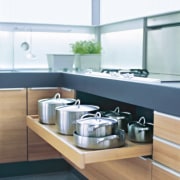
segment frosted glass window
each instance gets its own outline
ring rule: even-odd
[[[103,51],[102,56],[102,68],[122,69],[137,68],[142,68],[142,64],[143,46],[143,29],[136,29],[134,30],[128,30],[116,32],[106,33],[102,34],[101,38]]]
[[[30,33],[28,32],[15,32],[14,39],[14,67],[15,69],[34,68],[48,68],[47,58],[47,54],[72,54],[72,52],[70,44],[73,43],[78,40],[94,39],[94,35],[93,34],[83,33],[65,33],[45,32],[32,32],[32,52],[37,58],[33,60],[34,59],[28,59],[26,56],[26,51],[24,51],[21,47],[21,43],[25,41],[29,42],[30,40]]]
[[[83,25],[91,25],[91,19],[92,13],[91,9],[92,7],[91,0],[27,0],[0,0],[0,21],[6,22],[15,22],[36,23],[54,24]]]
[[[101,24],[107,24],[105,23],[115,22],[123,20],[132,19],[147,16],[154,15],[162,13],[177,11],[179,11],[180,9],[180,1],[178,0],[164,0],[160,1],[156,0],[151,0],[147,1],[143,0],[134,0],[136,1],[130,0],[125,0],[127,1],[121,0],[101,0],[101,11],[100,9]]]
[[[13,32],[1,31],[0,32],[0,69],[12,69],[13,67],[13,51],[14,53],[13,48]]]

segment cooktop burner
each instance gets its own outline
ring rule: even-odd
[[[108,74],[112,73],[127,74],[131,74],[136,77],[148,77],[149,73],[146,69],[130,69],[126,70],[122,69],[102,69],[102,71],[100,72],[104,73],[108,73]]]

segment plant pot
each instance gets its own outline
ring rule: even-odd
[[[100,71],[101,67],[101,54],[83,54],[85,55],[76,54],[74,58],[74,61],[73,68],[78,71],[85,71],[89,69],[90,69],[94,71]]]
[[[47,54],[48,66],[49,70],[54,72],[55,71],[72,71],[73,68],[74,56],[73,54]]]

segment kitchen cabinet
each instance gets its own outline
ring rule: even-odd
[[[75,0],[77,1],[72,0],[68,0],[62,1],[56,0],[50,1],[52,0],[47,0],[45,1],[41,0],[35,1],[37,0],[27,0],[29,1],[17,0],[12,1],[10,0],[0,0],[1,7],[0,8],[0,21],[3,22],[24,23],[54,24],[83,25],[91,25],[91,0]],[[73,14],[73,19],[72,17]]]
[[[163,113],[155,112],[154,115],[154,127],[153,148],[153,159],[155,163],[155,165],[153,165],[153,180],[159,179],[161,176],[165,178],[165,174],[168,174],[168,176],[175,176],[175,180],[178,176],[180,178],[180,149],[180,118],[175,116],[168,115]],[[160,165],[156,165],[156,164],[156,163]]]
[[[80,172],[89,179],[92,180],[97,180],[101,179],[106,180],[121,180],[119,179],[126,180],[136,180],[134,179],[143,180],[151,180],[151,160],[138,157],[136,158],[132,158],[119,160],[113,161],[104,162],[91,164],[87,165],[85,169],[79,169],[76,167],[79,172]]]
[[[15,162],[22,161],[26,161],[27,159],[27,132],[25,119],[26,117],[26,89],[22,88],[13,88],[11,89],[0,89],[0,105],[1,103],[0,110],[0,163]]]
[[[31,130],[28,127],[28,160],[37,160],[48,159],[57,158],[61,157],[60,153],[58,152],[41,138]],[[54,93],[60,92],[60,89],[58,88],[28,88],[27,91],[27,114],[38,114],[38,103],[37,103],[39,99],[50,98],[51,98],[56,94]]]
[[[61,97],[66,98],[74,98],[75,96],[75,91],[70,89],[64,88],[52,88],[46,87],[48,88],[28,88],[27,93],[27,114],[29,115],[38,114],[38,103],[37,103],[39,99],[50,98],[51,98],[58,92],[60,93]],[[28,160],[37,160],[48,159],[57,158],[61,157],[61,154],[58,152],[51,146],[40,137],[31,130],[28,127]]]
[[[103,0],[105,1],[101,1],[101,5],[100,10],[101,14],[100,15],[101,19],[101,23],[104,24],[121,21],[129,19],[139,18],[140,17],[151,16],[164,13],[179,11],[179,8],[180,4],[179,0],[174,0],[173,3],[173,4],[166,0],[162,2],[156,1],[150,1],[138,0],[134,1],[128,0],[124,1],[116,0],[107,1],[109,0]]]

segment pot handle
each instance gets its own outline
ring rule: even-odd
[[[83,118],[90,116],[91,117],[95,117],[95,114],[88,113],[83,115],[79,118],[81,119],[85,119]]]
[[[117,135],[110,135],[112,136],[108,136],[100,138],[97,139],[97,144],[98,144],[105,141],[110,140],[116,139],[119,138]]]
[[[58,99],[62,98],[61,97],[60,93],[56,93],[53,98]]]
[[[121,140],[125,141],[125,139],[126,135],[125,130],[121,129],[116,129],[115,134],[119,136]]]
[[[111,124],[107,122],[105,123],[104,123],[96,125],[91,125],[94,127],[88,129],[91,131],[93,131],[106,125],[107,125]]]

